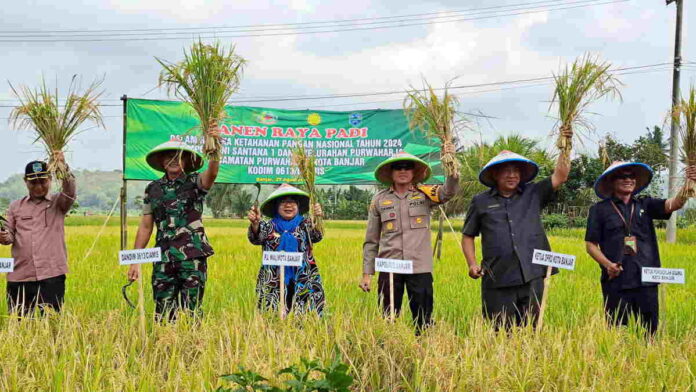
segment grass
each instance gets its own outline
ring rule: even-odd
[[[553,250],[578,255],[577,270],[559,274],[552,279],[544,332],[538,337],[529,329],[514,330],[510,336],[494,333],[480,319],[480,282],[467,278],[456,235],[446,231],[442,260],[435,265],[435,327],[420,339],[414,337],[406,316],[391,326],[377,314],[376,293],[362,294],[356,286],[360,276],[364,223],[326,221],[326,239],[314,248],[326,288],[328,314],[323,320],[291,318],[282,322],[274,315],[260,315],[255,309],[254,287],[261,251],[246,241],[244,221],[205,220],[216,255],[209,260],[209,278],[204,305],[205,317],[199,325],[185,318],[175,325],[157,325],[148,320],[148,339],[140,341],[137,316],[120,297],[120,288],[125,282],[126,268],[117,266],[118,227],[109,225],[88,260],[83,258],[101,224],[103,217],[70,217],[66,231],[70,263],[65,310],[61,317],[17,322],[6,317],[5,303],[0,304],[0,359],[0,391],[198,391],[215,389],[220,384],[217,376],[237,370],[238,364],[267,375],[307,357],[328,361],[339,351],[355,379],[354,391],[687,391],[696,388],[696,283],[687,276],[687,285],[665,285],[666,302],[661,317],[663,328],[657,340],[649,345],[634,328],[612,330],[604,327],[598,269],[584,252],[583,230],[559,230],[550,237]],[[664,266],[689,269],[693,259],[696,230],[680,231],[680,244],[660,243]],[[151,294],[146,294],[148,315],[152,314]],[[9,257],[9,247],[0,247],[0,257]],[[130,222],[131,242],[137,220]],[[144,274],[149,278],[151,268],[147,266]]]
[[[156,59],[163,69],[160,74],[159,81],[160,86],[166,87],[169,93],[179,99],[191,105],[201,122],[200,129],[205,139],[203,147],[203,152],[207,157],[219,159],[221,155],[221,144],[220,137],[211,133],[226,117],[225,107],[227,102],[238,89],[242,73],[246,60],[236,54],[234,45],[227,48],[217,41],[212,44],[204,44],[200,39],[191,45],[188,51],[184,50],[184,59],[177,63],[171,63],[160,59]]]
[[[458,102],[457,97],[448,92],[451,81],[445,85],[442,97],[438,96],[433,87],[424,80],[422,89],[410,88],[403,103],[404,110],[409,122],[409,126],[412,131],[419,130],[427,136],[439,139],[443,145],[447,143],[456,143],[457,136],[466,120],[457,111]],[[442,165],[447,176],[451,176],[459,172],[460,163],[452,153],[442,153]]]
[[[696,88],[692,85],[688,94],[687,99],[681,98],[680,102],[674,109],[672,115],[674,122],[678,124],[681,138],[681,161],[686,166],[696,166]],[[684,198],[696,197],[696,183],[687,178],[680,194]]]
[[[11,111],[9,119],[14,127],[32,130],[35,135],[34,143],[40,141],[43,145],[49,158],[48,169],[57,179],[62,179],[69,175],[69,170],[63,154],[65,149],[74,137],[79,133],[83,123],[87,121],[92,122],[97,126],[104,126],[101,112],[99,106],[101,80],[94,81],[83,91],[79,93],[80,87],[79,78],[75,75],[72,79],[63,103],[59,99],[58,87],[52,92],[43,78],[40,87],[33,89],[25,85],[16,88],[10,84],[11,89],[20,104]]]
[[[568,137],[562,133],[568,131],[577,132],[578,136],[582,136],[582,132],[594,129],[585,116],[589,106],[593,103],[605,97],[621,97],[619,90],[621,83],[610,72],[611,63],[603,62],[596,56],[587,54],[577,59],[554,76],[555,86],[554,93],[549,110],[556,103],[558,110],[558,136],[557,145],[564,160],[569,164],[572,147],[572,136]]]

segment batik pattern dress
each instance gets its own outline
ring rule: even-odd
[[[292,284],[286,289],[286,296],[292,296],[292,311],[300,314],[313,311],[322,316],[325,303],[325,296],[321,277],[312,252],[312,246],[322,240],[322,233],[310,227],[305,219],[291,232],[298,242],[298,251],[304,253],[302,265],[296,269],[294,283],[294,291]],[[257,278],[256,292],[258,297],[258,308],[264,310],[278,310],[280,290],[280,266],[266,266],[262,265]],[[258,235],[255,235],[249,227],[248,238],[252,244],[262,246],[262,251],[277,251],[280,241],[280,234],[275,230],[271,221],[260,221]],[[287,297],[286,304],[291,299]]]

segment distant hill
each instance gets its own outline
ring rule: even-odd
[[[75,174],[78,190],[79,212],[104,213],[110,210],[119,196],[122,183],[120,170],[105,171],[75,170]],[[4,213],[10,201],[26,196],[27,191],[22,174],[15,174],[0,184],[0,213]],[[134,211],[139,210],[142,197],[147,181],[128,181],[128,209]],[[61,186],[54,181],[52,185],[54,191]]]

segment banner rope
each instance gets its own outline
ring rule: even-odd
[[[121,199],[121,195],[119,194],[116,199],[110,211],[102,225],[99,231],[92,244],[81,260],[81,263],[85,261],[91,254],[96,244],[103,233],[105,227],[115,211],[116,207],[118,206]]]

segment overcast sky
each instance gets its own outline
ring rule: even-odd
[[[36,85],[44,74],[50,83],[67,84],[73,74],[81,74],[85,81],[104,76],[104,104],[106,129],[92,129],[78,136],[68,155],[69,164],[78,169],[120,169],[122,122],[118,97],[166,98],[166,93],[155,88],[159,69],[154,57],[177,61],[192,38],[154,41],[152,31],[134,36],[149,40],[81,42],[21,42],[29,34],[58,30],[92,30],[221,27],[213,32],[226,43],[235,42],[239,54],[249,60],[238,98],[377,92],[399,90],[419,84],[422,76],[437,86],[455,77],[454,85],[469,85],[547,76],[586,51],[595,53],[620,68],[672,62],[673,52],[675,8],[659,0],[604,1],[562,0],[544,2],[525,0],[419,1],[402,0],[372,1],[368,0],[332,1],[295,0],[287,2],[261,1],[180,1],[172,0],[54,1],[6,2],[0,15],[0,76],[16,85]],[[546,114],[553,89],[549,83],[534,83],[453,90],[460,95],[461,111],[493,116],[477,120],[477,131],[467,134],[468,142],[516,133],[546,141],[555,121]],[[672,73],[668,66],[634,69],[620,79],[625,83],[622,102],[603,102],[593,107],[597,136],[610,132],[628,143],[647,127],[662,124],[670,102]],[[402,15],[417,19],[459,15],[456,22],[432,23],[396,28],[302,34],[227,38],[222,27],[393,17]],[[0,126],[3,141],[0,181],[23,170],[25,163],[44,156],[40,147],[32,144],[28,131],[16,131],[6,122],[11,108],[1,107]],[[353,98],[252,103],[256,106],[342,110],[401,107],[402,95],[382,95]],[[694,4],[685,3],[683,60],[696,62],[695,42],[696,24],[689,22],[689,12],[695,13]],[[682,69],[682,89],[696,82],[696,63]],[[5,80],[0,88],[0,106],[11,106],[15,101]],[[327,23],[325,30],[338,29],[341,22]],[[372,27],[385,19],[369,19]],[[589,140],[587,149],[597,148]],[[468,13],[452,13],[471,8]]]

